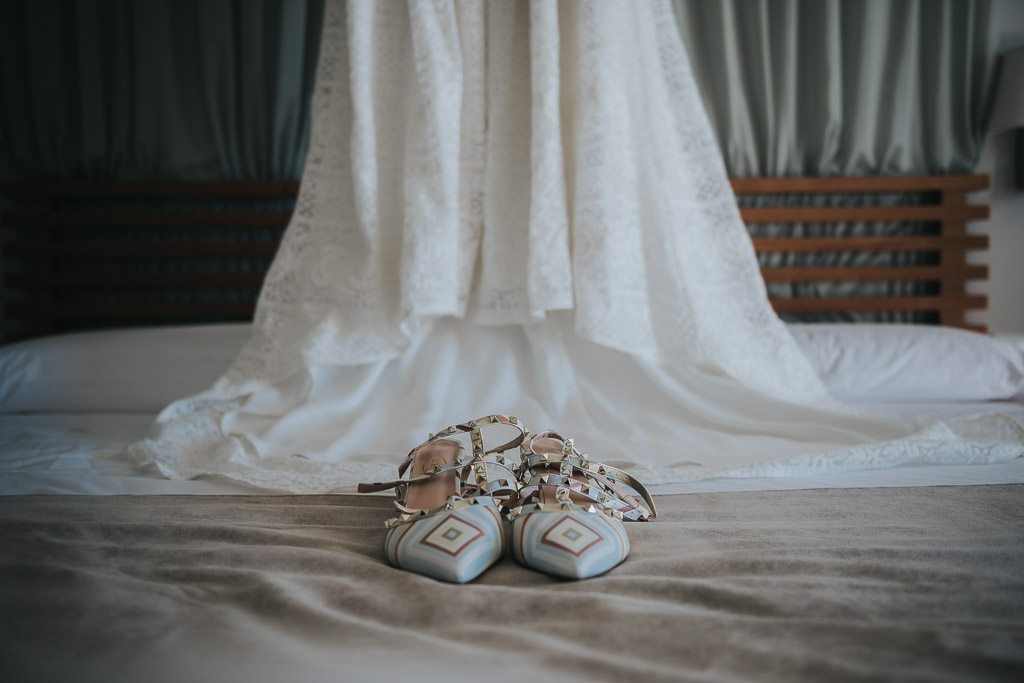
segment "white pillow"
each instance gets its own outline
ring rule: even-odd
[[[87,332],[49,337],[0,347],[0,413],[35,412],[157,412],[173,401],[208,388],[224,372],[249,337],[251,326],[247,324],[210,325]],[[852,401],[972,401],[1024,399],[1024,351],[1008,342],[961,330],[918,325],[824,324],[790,324],[788,328],[834,397]]]
[[[1024,399],[1024,350],[1009,342],[970,331],[923,325],[873,324],[790,324],[789,330],[833,396],[839,399],[853,401],[982,401]]]
[[[210,325],[103,331],[69,334],[36,339],[0,347],[0,413],[37,412],[157,412],[173,401],[207,389],[222,375],[248,338],[251,328],[249,324]]]

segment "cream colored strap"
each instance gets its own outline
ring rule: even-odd
[[[521,445],[529,432],[515,416],[489,415],[468,422],[450,426],[438,432],[429,434],[427,440],[411,450],[398,469],[399,479],[386,482],[360,483],[357,488],[358,493],[373,493],[431,479],[444,472],[456,469],[469,468],[462,458],[442,466],[435,467],[432,472],[413,478],[404,478],[418,451],[428,444],[462,433],[469,432],[473,451],[473,459],[471,463],[478,478],[478,488],[489,493],[503,487],[488,487],[486,468],[476,464],[485,461],[488,455],[499,454],[495,459],[486,462],[500,466],[512,473],[501,453]],[[519,431],[518,435],[510,441],[495,448],[485,451],[481,430],[485,427],[504,425],[513,427]]]

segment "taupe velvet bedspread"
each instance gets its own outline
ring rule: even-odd
[[[0,666],[3,680],[133,681],[478,680],[707,680],[1020,680],[1024,672],[1024,485],[818,490],[677,495],[658,498],[661,520],[628,526],[633,548],[629,561],[603,577],[580,582],[561,582],[503,560],[473,584],[457,587],[391,568],[383,561],[383,521],[389,514],[388,498],[345,496],[24,496],[0,498]]]

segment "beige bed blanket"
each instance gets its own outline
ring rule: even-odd
[[[507,557],[470,586],[449,585],[388,567],[381,553],[388,499],[350,496],[24,496],[0,498],[0,677],[5,681],[182,681],[447,680],[506,681],[591,680],[642,681],[942,680],[987,679],[1021,680],[1024,675],[1024,485],[691,494],[659,497],[661,520],[628,525],[633,551],[626,563],[601,578],[567,583],[527,570]]]

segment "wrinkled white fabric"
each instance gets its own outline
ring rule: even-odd
[[[353,2],[328,6],[315,102],[312,141],[297,211],[262,290],[254,338],[229,375],[232,385],[282,378],[303,367],[372,362],[394,357],[436,316],[455,316],[486,325],[542,321],[548,311],[575,308],[575,329],[580,336],[654,361],[711,365],[779,397],[813,398],[823,391],[772,311],[691,74],[670,6],[662,2],[445,2]]]
[[[492,412],[516,413],[533,427],[555,426],[579,439],[598,458],[629,467],[650,481],[682,481],[721,472],[764,474],[882,466],[909,461],[988,462],[1021,454],[1020,428],[1012,421],[988,425],[996,431],[964,441],[950,426],[933,427],[916,441],[899,441],[919,425],[883,423],[834,404],[768,303],[749,236],[742,224],[668,3],[597,0],[486,2],[479,0],[411,0],[407,3],[356,0],[328,3],[315,95],[311,144],[297,208],[260,295],[253,337],[226,376],[207,393],[173,404],[160,416],[155,437],[130,452],[174,478],[217,472],[255,485],[320,492],[390,474],[402,454],[437,428]]]

